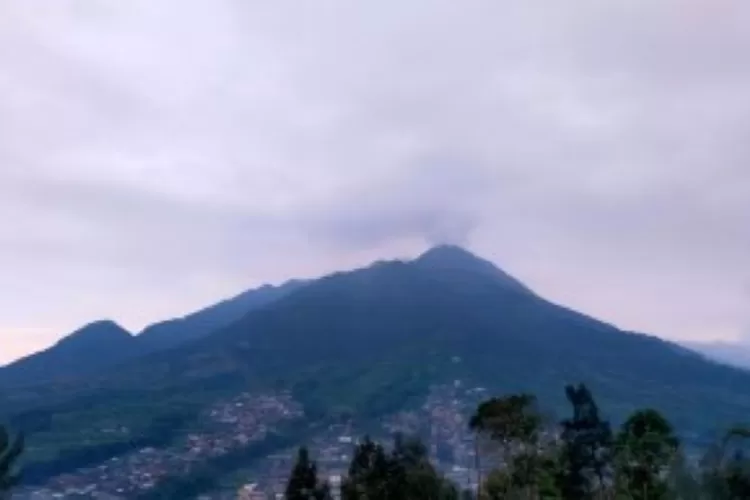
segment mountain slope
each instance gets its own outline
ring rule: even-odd
[[[750,369],[750,345],[737,342],[718,342],[683,342],[684,346],[715,361],[746,369]]]
[[[137,354],[139,350],[135,338],[127,331],[112,321],[105,320],[91,323],[68,335],[46,350],[22,358],[0,369],[0,385],[17,385],[78,376],[102,369],[125,360]]]
[[[250,311],[263,307],[304,285],[305,281],[297,280],[292,280],[278,286],[266,285],[256,289],[252,289],[181,318],[177,318],[161,322],[147,327],[137,336],[139,341],[149,350],[155,350],[173,347],[209,334],[238,320]]]
[[[37,425],[39,442],[53,439],[47,429],[55,428],[55,442],[75,442],[83,425],[94,426],[99,414],[117,415],[119,421],[136,429],[156,415],[190,412],[225,392],[290,388],[313,419],[344,408],[365,418],[376,418],[419,400],[431,384],[461,379],[497,392],[531,391],[553,410],[564,408],[563,385],[586,381],[610,416],[618,420],[637,407],[654,407],[665,412],[688,443],[703,443],[716,430],[744,419],[750,412],[750,373],[711,362],[681,347],[652,337],[623,331],[540,298],[501,271],[495,272],[482,260],[444,248],[411,262],[382,262],[361,270],[337,273],[310,283],[252,312],[214,334],[176,348],[140,358],[110,374],[88,378],[85,384],[60,385],[31,401],[32,394],[8,395],[23,410],[13,420],[21,425]]]

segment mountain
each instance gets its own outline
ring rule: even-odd
[[[705,356],[710,359],[723,363],[745,369],[750,369],[750,345],[737,342],[684,342],[683,345],[688,348]]]
[[[130,333],[114,322],[106,320],[91,323],[66,336],[48,349],[22,358],[0,369],[0,383],[4,385],[20,385],[32,382],[79,376],[108,367],[115,363],[124,361],[138,352],[137,342]]]
[[[80,376],[106,371],[125,362],[160,350],[172,348],[209,334],[238,320],[244,315],[266,305],[303,286],[305,281],[293,280],[278,286],[266,285],[256,289],[252,289],[186,316],[157,323],[146,328],[135,337],[111,321],[98,321],[85,326],[64,338],[46,350],[20,359],[0,369],[0,387],[26,386],[45,383],[58,379],[73,379]]]
[[[502,284],[509,291],[526,294],[534,294],[531,290],[518,280],[502,271],[491,262],[480,258],[460,247],[453,245],[440,245],[430,249],[417,258],[414,264],[433,273],[434,277],[441,276],[445,278],[459,276],[464,273],[474,274],[491,278]]]
[[[111,435],[98,436],[99,444],[81,445],[80,433],[107,427],[114,418],[133,433],[145,433],[153,420],[167,416],[188,421],[212,400],[241,392],[290,390],[312,421],[343,411],[371,421],[421,402],[430,385],[458,380],[499,393],[530,391],[554,414],[567,410],[563,389],[567,383],[586,382],[607,414],[617,423],[636,408],[651,407],[664,411],[688,444],[704,444],[721,429],[750,415],[750,372],[715,363],[681,346],[651,336],[624,331],[546,300],[492,264],[456,247],[438,247],[411,261],[382,261],[362,269],[335,273],[296,288],[207,336],[138,358],[112,371],[78,380],[5,395],[13,411],[4,416],[28,433],[36,451],[61,456],[89,454],[105,456]]]
[[[238,320],[244,315],[251,311],[269,304],[304,285],[304,280],[291,280],[278,286],[266,285],[246,291],[236,296],[195,312],[184,317],[163,321],[147,327],[138,336],[138,340],[144,344],[150,350],[156,350],[173,347],[209,334]]]
[[[386,399],[395,408],[434,381],[459,377],[498,391],[531,391],[560,408],[564,405],[562,388],[566,383],[584,381],[599,395],[603,405],[620,418],[637,407],[648,406],[662,409],[684,433],[704,436],[716,426],[743,419],[750,410],[750,396],[741,388],[750,382],[750,374],[705,360],[675,344],[651,336],[626,332],[538,297],[507,274],[455,248],[438,248],[411,262],[386,262],[373,267],[327,277],[290,296],[237,322],[207,343],[189,346],[180,362],[186,362],[190,351],[200,351],[206,364],[210,354],[233,360],[223,375],[256,379],[285,377],[290,385],[300,384],[303,399],[322,408],[335,404],[351,406],[362,412],[377,414]]]

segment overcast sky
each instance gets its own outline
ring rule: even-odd
[[[256,285],[354,267],[378,258],[414,256],[434,242],[457,242],[490,259],[546,297],[627,328],[675,339],[734,339],[750,333],[750,3],[742,0],[430,1],[74,0],[7,0],[0,7],[0,363],[39,348],[92,319],[111,318],[135,332],[152,321],[179,315]]]

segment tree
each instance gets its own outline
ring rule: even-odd
[[[479,498],[486,500],[504,500],[508,498],[512,485],[512,480],[507,470],[493,469],[488,475],[486,481],[482,484],[480,484],[480,493]]]
[[[406,439],[400,435],[396,435],[392,452],[387,454],[383,446],[367,438],[356,447],[347,478],[342,482],[342,500],[458,500],[459,496],[457,489],[440,475],[429,460],[427,449],[419,439]]]
[[[457,500],[459,495],[455,487],[443,478],[431,463],[425,445],[417,438],[406,439],[401,435],[396,435],[394,442],[394,447],[389,458],[389,465],[390,473],[388,479],[390,485],[389,490],[393,496],[389,498],[402,498],[406,500]]]
[[[645,409],[634,412],[623,424],[616,439],[617,487],[633,500],[660,499],[667,497],[668,490],[665,473],[679,448],[679,442],[670,423],[657,411],[652,409]]]
[[[297,460],[289,478],[287,485],[285,497],[288,500],[326,500],[331,498],[330,489],[327,483],[319,483],[316,463],[309,458],[309,452],[306,447],[301,447],[298,452]]]
[[[573,408],[573,416],[561,422],[562,433],[561,437],[563,449],[561,471],[558,481],[562,497],[571,500],[583,500],[594,498],[597,493],[607,488],[611,474],[613,437],[609,423],[600,418],[598,407],[591,393],[584,384],[566,387],[566,396]]]
[[[708,450],[702,461],[703,472],[702,477],[705,490],[712,500],[736,500],[750,498],[750,460],[742,446],[750,439],[750,429],[742,427],[734,427],[725,433],[721,442]]]
[[[10,434],[5,427],[0,426],[0,499],[4,499],[8,496],[11,489],[18,483],[19,477],[17,470],[17,461],[24,449],[24,442],[22,436],[18,436],[12,440]]]
[[[504,469],[493,470],[488,476],[486,481],[482,486],[482,497],[491,500],[539,499],[560,499],[560,492],[557,482],[560,473],[559,466],[560,461],[553,450],[546,450],[542,453],[521,453],[513,456],[510,466]]]
[[[388,477],[391,472],[390,465],[383,447],[366,436],[363,441],[356,446],[352,460],[350,464],[347,478],[342,483],[341,492],[342,500],[358,500],[362,499],[373,500],[385,500],[390,498]]]
[[[537,463],[538,444],[542,418],[536,407],[536,398],[529,394],[519,394],[498,398],[493,398],[480,404],[469,422],[469,427],[475,434],[475,444],[481,436],[485,436],[499,445],[504,465],[509,468],[516,462],[517,468],[514,475],[501,476],[497,473],[493,475],[491,487],[493,491],[492,495],[507,495],[511,486],[529,488],[535,486],[537,476],[535,468],[528,466]],[[482,485],[480,469],[481,465],[477,459],[478,484]],[[479,458],[479,446],[475,445],[475,452]],[[524,458],[514,459],[514,455],[520,455]]]
[[[327,481],[325,481],[319,485],[315,492],[314,496],[315,500],[333,500],[333,496],[330,485]]]
[[[500,398],[493,398],[480,404],[475,413],[470,419],[469,426],[474,432],[487,433],[490,438],[509,449],[515,444],[528,446],[537,442],[541,424],[541,417],[536,408],[536,398],[529,394],[519,394]]]
[[[703,496],[701,491],[702,487],[699,477],[698,470],[689,461],[682,450],[678,448],[673,459],[670,464],[666,476],[666,481],[668,485],[669,491],[668,497],[674,500],[701,500]]]

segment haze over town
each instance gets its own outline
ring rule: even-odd
[[[110,317],[134,332],[155,321],[183,314],[254,286],[359,266],[379,258],[415,256],[431,243],[459,243],[494,262],[544,296],[625,328],[683,340],[739,339],[750,335],[750,121],[749,3],[714,0],[623,0],[558,3],[524,0],[505,2],[274,2],[170,0],[18,2],[0,4],[0,315],[1,363],[40,348],[89,321]]]

